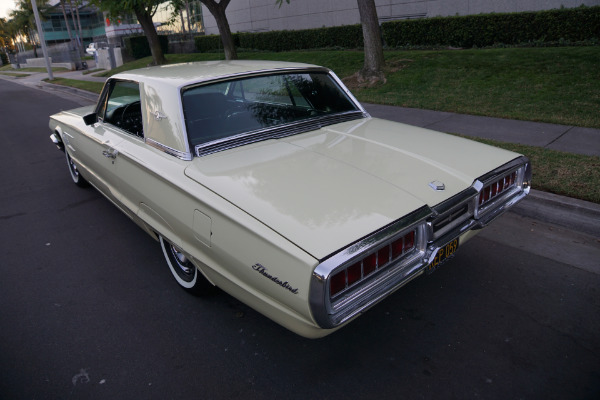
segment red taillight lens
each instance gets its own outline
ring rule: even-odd
[[[376,271],[386,267],[392,261],[413,250],[415,247],[416,229],[369,254],[330,277],[330,295],[333,297]]]
[[[360,280],[362,276],[361,269],[361,262],[359,262],[354,264],[347,268],[347,274],[348,286],[350,286]]]
[[[385,246],[377,252],[377,263],[379,267],[380,267],[386,264],[390,261],[389,254],[390,256],[390,251],[389,246]]]
[[[364,262],[363,265],[363,273],[365,277],[367,276],[376,270],[376,263],[372,262],[370,263]]]
[[[370,270],[368,271],[375,270],[375,269],[377,265],[377,261],[376,254],[371,254],[364,258],[363,262],[365,270]]]
[[[415,244],[415,231],[413,231],[404,236],[404,243],[403,252],[406,252],[413,248]]]
[[[342,270],[334,275],[330,278],[330,292],[331,296],[332,296],[340,292],[345,289],[346,285],[346,270]]]
[[[517,172],[515,171],[486,186],[481,190],[479,198],[479,204],[480,206],[492,200],[496,197],[515,184],[517,176]]]
[[[396,259],[398,257],[402,255],[404,247],[403,238],[400,238],[391,243],[391,247],[392,255],[392,259]]]

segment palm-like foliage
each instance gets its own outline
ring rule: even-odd
[[[20,33],[27,37],[28,41],[32,44],[34,42],[32,33],[37,30],[36,27],[34,14],[32,5],[30,0],[16,0],[16,9],[11,11],[9,15],[10,15],[13,26],[13,28],[17,34]],[[41,19],[45,19],[47,15],[48,4],[48,0],[37,0],[36,2]]]

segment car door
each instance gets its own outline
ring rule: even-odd
[[[81,144],[85,159],[81,161],[92,172],[92,182],[103,194],[124,211],[129,211],[123,205],[118,168],[119,163],[123,163],[123,157],[119,157],[119,148],[124,141],[133,140],[139,144],[143,144],[143,133],[140,100],[139,84],[137,82],[121,80],[110,80],[107,88],[104,92],[97,110],[98,121],[93,126],[93,131],[86,142]]]

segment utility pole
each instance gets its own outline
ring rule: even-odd
[[[36,0],[31,0],[32,6],[34,13],[37,28],[45,60],[47,71],[48,72],[49,80],[53,80],[53,76],[52,69],[49,59],[47,50],[46,45],[44,34],[40,20],[39,14],[36,2]]]

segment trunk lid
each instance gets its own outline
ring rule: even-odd
[[[316,258],[321,259],[413,211],[425,205],[433,206],[455,195],[469,187],[477,177],[515,158],[516,154],[453,136],[383,120],[368,118],[325,127],[318,130],[277,140],[269,140],[195,159],[185,172],[188,177],[210,189],[256,218]],[[446,190],[436,191],[428,184],[433,181],[443,182]]]

